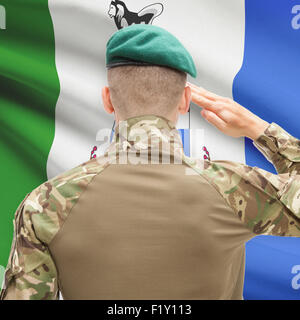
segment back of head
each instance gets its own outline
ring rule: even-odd
[[[197,73],[193,59],[187,50],[183,45],[176,37],[166,30],[157,26],[137,24],[122,29],[113,34],[107,44],[106,59],[106,63],[108,70],[108,81],[110,89],[111,102],[121,119],[142,115],[151,114],[167,117],[176,113],[176,107],[184,104],[180,104],[181,100],[184,96],[187,74],[196,77]]]
[[[156,66],[141,66],[130,65],[115,67],[108,70],[108,82],[110,90],[111,100],[114,107],[121,119],[127,119],[131,117],[150,114],[167,117],[174,113],[181,100],[186,84],[187,77],[186,73],[166,67]]]

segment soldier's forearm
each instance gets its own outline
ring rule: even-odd
[[[300,140],[292,136],[277,124],[271,123],[266,129],[257,139],[253,141],[254,144],[261,152],[275,167],[278,173],[293,173],[300,174]]]

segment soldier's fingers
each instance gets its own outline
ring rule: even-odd
[[[191,97],[193,102],[199,106],[199,107],[206,108],[210,108],[214,102],[214,101],[208,99],[196,93],[192,92],[192,96]]]
[[[189,86],[191,89],[192,94],[199,95],[197,96],[202,96],[202,97],[212,101],[215,101],[216,100],[214,96],[212,95],[214,94],[207,94],[207,92],[204,88],[200,87],[196,87],[195,85],[191,84],[189,84]]]
[[[213,112],[208,110],[203,110],[202,109],[201,114],[207,121],[213,125],[218,129],[221,131],[223,131],[226,127],[226,122],[225,122],[220,118]]]
[[[192,101],[200,107],[211,111],[215,113],[219,113],[222,110],[223,106],[219,104],[214,101],[208,99],[202,96],[192,93]]]
[[[203,88],[204,87],[199,87],[187,81],[188,87],[189,85],[192,91],[193,92],[203,96],[204,97],[211,100],[215,101],[219,100],[220,101],[225,101],[227,98],[220,96]]]

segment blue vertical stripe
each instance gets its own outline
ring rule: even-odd
[[[297,20],[295,5],[300,5],[300,1],[280,0],[245,0],[245,17],[246,21],[245,30],[245,49],[243,65],[233,83],[233,96],[235,100],[268,122],[276,122],[294,136],[300,138],[299,112],[300,104],[300,29],[295,28]],[[300,290],[293,289],[291,282],[295,274],[290,273],[294,265],[300,265],[300,239],[267,237],[258,237],[247,244],[247,259],[245,289],[244,295],[245,299],[300,299]],[[246,161],[248,165],[257,166],[272,172],[276,172],[274,168],[255,148],[250,140],[246,138]]]
[[[178,129],[182,142],[184,151],[184,154],[189,157],[190,155],[190,130],[188,129]]]

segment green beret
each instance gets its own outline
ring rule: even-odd
[[[196,68],[193,60],[190,54],[177,38],[167,31],[159,27],[145,24],[137,24],[122,29],[113,34],[107,44],[106,57],[106,62],[107,68],[110,68],[125,65],[155,65],[168,67],[188,73],[193,77],[197,76]]]

